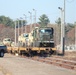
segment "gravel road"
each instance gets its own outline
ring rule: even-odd
[[[69,70],[55,66],[47,64],[32,60],[25,58],[18,57],[10,54],[4,54],[6,55],[2,58],[0,58],[0,69],[1,67],[0,72],[1,70],[0,74],[2,71],[3,74],[1,75],[62,75],[60,74],[65,75],[76,75],[76,72],[71,70]]]
[[[1,72],[3,71],[0,71],[0,75],[5,75]]]

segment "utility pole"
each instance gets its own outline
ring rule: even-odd
[[[16,20],[15,23],[15,47],[16,45],[16,41],[17,43],[16,38]]]
[[[21,32],[23,35],[23,19],[24,18],[20,17],[21,21],[21,29],[22,27]]]
[[[34,9],[32,10],[35,12],[34,19],[35,23],[34,21],[34,28],[35,30],[36,24],[36,10]],[[36,34],[34,30],[34,39],[35,41],[35,34]],[[33,43],[33,48],[35,45],[35,43]]]
[[[61,7],[57,7],[61,10],[61,49],[63,52],[63,11],[64,11]]]
[[[30,21],[31,19],[30,28],[30,32],[32,29],[32,13],[30,11],[28,12],[30,15]]]
[[[63,9],[59,7],[59,8],[61,11],[61,43],[62,55],[66,54],[65,53],[65,0],[64,1],[64,9]]]
[[[17,19],[18,23],[18,38],[19,36],[19,19]]]
[[[19,37],[19,19],[17,19],[18,23],[18,39]],[[18,44],[19,46],[19,42],[18,40]]]
[[[65,0],[64,1],[64,20],[63,31],[63,56],[65,53]]]
[[[36,25],[36,10],[34,8],[33,10],[35,13],[34,18],[35,22],[34,29]]]
[[[23,14],[25,17],[25,21],[26,23],[26,18],[27,18],[25,14]],[[26,24],[25,26],[25,34],[26,32]]]

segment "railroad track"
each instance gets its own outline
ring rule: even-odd
[[[21,56],[25,58],[26,58],[37,61],[45,63],[50,64],[57,66],[58,66],[72,70],[75,70],[76,72],[76,61],[68,60],[66,60],[60,57],[39,57],[37,56],[33,57]]]

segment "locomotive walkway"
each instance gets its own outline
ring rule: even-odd
[[[48,64],[36,61],[25,58],[18,57],[10,54],[5,54],[4,58],[0,58],[0,68],[1,66],[2,70],[0,70],[0,75],[62,75],[60,74],[65,75],[76,75],[76,72],[74,71],[63,68]]]

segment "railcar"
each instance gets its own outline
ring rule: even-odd
[[[36,56],[36,54],[40,54],[44,55],[47,54],[51,54],[56,51],[54,40],[54,29],[51,27],[35,27],[30,33],[22,35],[18,37],[18,46],[14,47],[14,46],[10,48],[7,49],[12,49],[9,51],[17,54],[21,54],[26,53],[31,56],[35,54]]]

